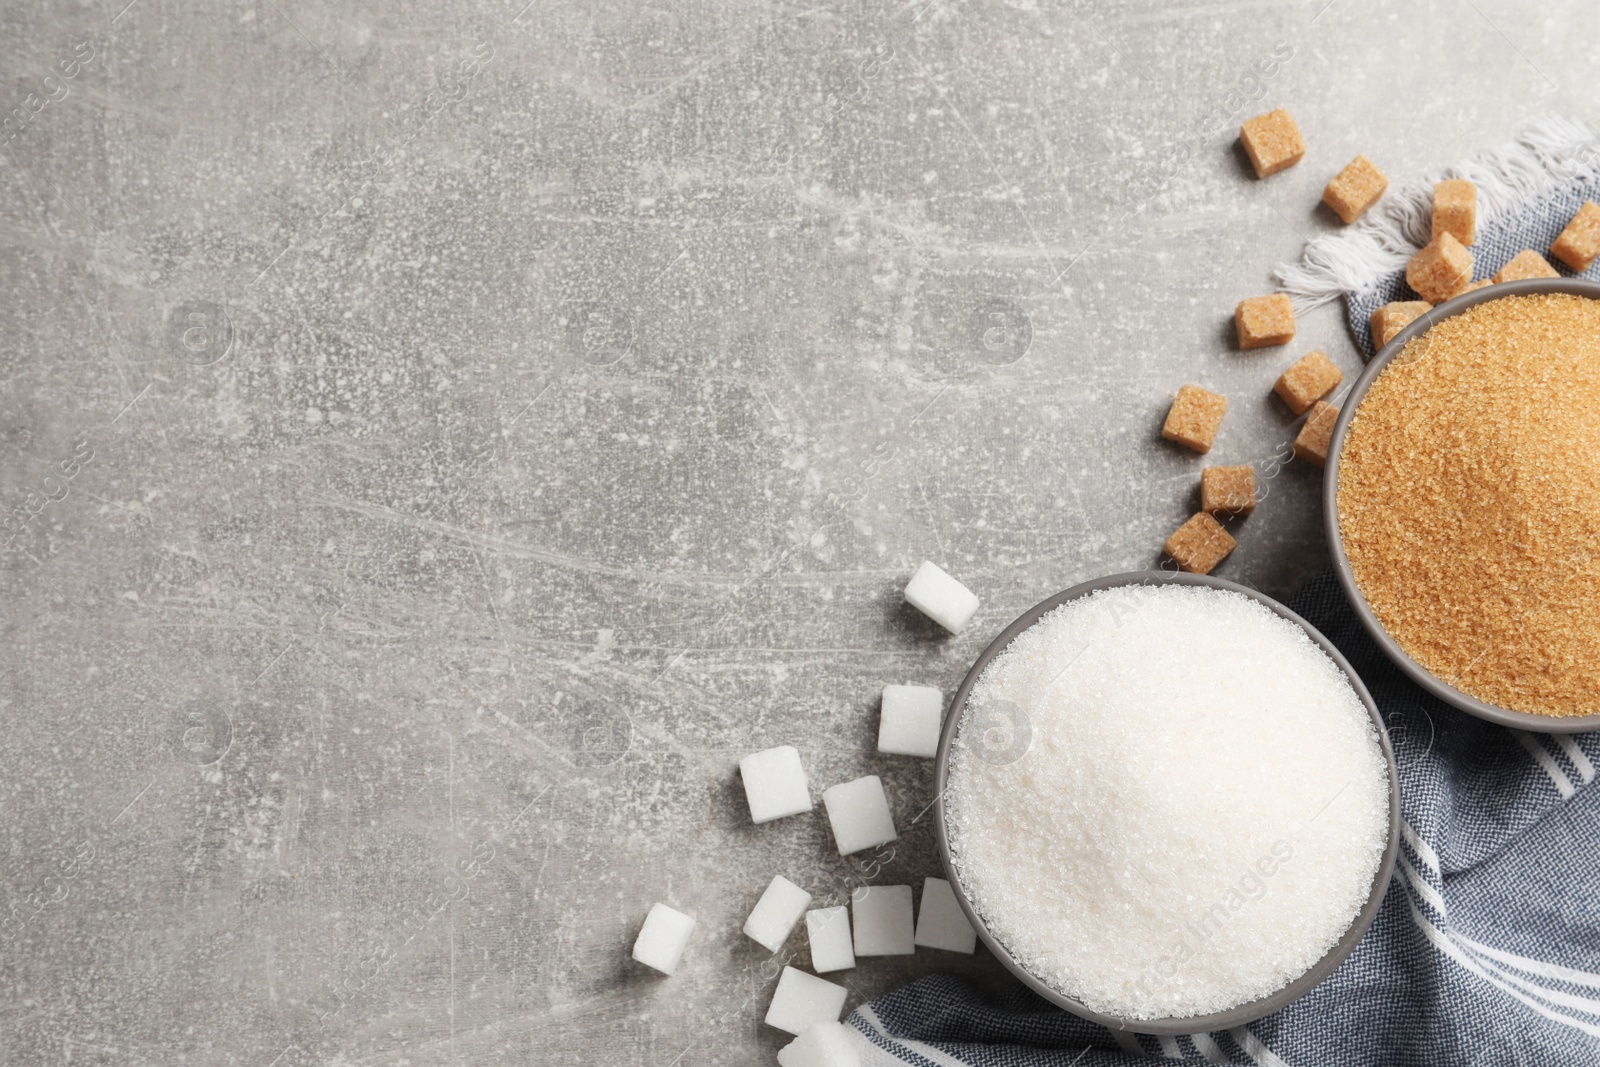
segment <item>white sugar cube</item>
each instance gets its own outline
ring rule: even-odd
[[[913,954],[915,950],[911,886],[902,885],[859,887],[851,894],[854,923],[854,952],[857,957]]]
[[[798,751],[787,744],[744,757],[740,762],[740,771],[753,822],[758,824],[812,810],[813,805]]]
[[[821,794],[839,853],[846,855],[893,841],[898,837],[880,778],[876,776],[867,776],[827,789]]]
[[[845,1003],[847,991],[844,987],[787,966],[783,970],[765,1018],[767,1024],[796,1035],[800,1034],[812,1025],[823,1022],[837,1022]]]
[[[952,634],[959,634],[968,624],[979,607],[979,600],[971,591],[931,561],[924,560],[905,589],[904,599],[913,606]]]
[[[939,689],[925,686],[890,684],[883,689],[877,750],[884,753],[931,758],[936,756],[941,730],[943,695]]]
[[[811,900],[811,894],[782,876],[775,876],[762,895],[743,927],[743,932],[771,952],[778,952],[804,914]]]
[[[806,913],[807,933],[813,970],[822,973],[855,967],[849,911],[844,905],[813,910]]]
[[[915,945],[971,954],[975,951],[976,933],[963,912],[948,881],[936,878],[925,879],[915,934]]]
[[[633,947],[632,955],[634,959],[667,975],[672,975],[677,968],[695,924],[694,919],[662,903],[654,903],[651,908]]]
[[[836,1021],[809,1026],[796,1040],[785,1046],[777,1053],[779,1067],[860,1067],[861,1061],[844,1025]]]

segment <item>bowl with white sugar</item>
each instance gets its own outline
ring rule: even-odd
[[[1271,1014],[1307,992],[1352,954],[1380,907],[1395,866],[1399,832],[1399,784],[1389,737],[1368,691],[1338,649],[1304,619],[1254,590],[1211,576],[1156,571],[1116,575],[1081,584],[1045,600],[1015,621],[981,654],[954,697],[938,750],[936,822],[942,861],[961,907],[988,948],[1031,989],[1063,1008],[1114,1029],[1156,1034],[1196,1033],[1231,1028]]]

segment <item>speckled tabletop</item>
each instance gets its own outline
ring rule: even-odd
[[[884,777],[903,836],[874,881],[916,884],[934,872],[928,762],[874,754],[877,691],[892,680],[955,686],[979,648],[1026,606],[1081,579],[1155,564],[1160,543],[1194,506],[1200,461],[1156,438],[1170,395],[1193,380],[1232,398],[1213,461],[1256,464],[1267,495],[1219,573],[1282,596],[1324,562],[1315,470],[1280,461],[1295,424],[1268,388],[1291,358],[1320,346],[1351,376],[1359,360],[1334,307],[1305,316],[1290,350],[1234,351],[1229,315],[1313,234],[1338,225],[1317,199],[1324,181],[1358,151],[1401,180],[1494,143],[1548,113],[1592,119],[1600,9],[1586,3],[1070,3],[943,0],[822,5],[439,2],[23,0],[0,9],[7,96],[0,201],[6,328],[0,342],[0,471],[5,535],[0,756],[0,1060],[8,1064],[767,1063],[784,1036],[760,1023],[776,968],[738,929],[761,887],[779,872],[827,897],[863,870],[836,857],[821,813],[751,827],[734,768],[741,754],[787,742],[801,749],[815,790],[869,772]],[[899,602],[904,581],[922,558],[942,563],[983,598],[973,627],[946,639]],[[1239,120],[1278,105],[1294,110],[1311,146],[1299,168],[1257,183],[1233,140]],[[646,909],[660,899],[700,920],[680,973],[663,980],[627,958]],[[853,1003],[934,969],[999,980],[993,960],[926,951],[846,972]]]

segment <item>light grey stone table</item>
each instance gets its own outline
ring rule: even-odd
[[[876,693],[891,680],[955,687],[977,650],[1024,607],[1083,578],[1155,564],[1161,541],[1192,510],[1201,462],[1156,438],[1169,396],[1193,380],[1233,400],[1213,461],[1256,464],[1268,493],[1220,573],[1282,596],[1324,562],[1314,470],[1276,464],[1295,428],[1268,388],[1291,357],[1321,346],[1351,375],[1359,363],[1336,308],[1306,316],[1291,351],[1233,351],[1230,310],[1333,219],[1317,202],[1322,183],[1358,151],[1401,180],[1491,144],[1548,113],[1592,117],[1600,10],[1586,3],[1046,3],[954,0],[808,5],[531,2],[23,0],[0,9],[7,119],[0,188],[5,319],[0,351],[0,484],[6,518],[0,704],[0,1060],[8,1064],[742,1064],[768,1062],[783,1037],[761,1024],[775,968],[738,928],[763,884],[780,871],[831,903],[863,868],[835,856],[821,814],[751,827],[734,768],[741,754],[787,742],[802,750],[814,790],[870,772],[884,777],[903,836],[874,881],[913,884],[934,873],[928,762],[875,755]],[[899,602],[904,581],[921,559],[938,561],[983,597],[970,631],[943,638]],[[1259,184],[1232,141],[1239,120],[1281,104],[1296,113],[1312,147],[1301,167]],[[644,912],[659,899],[700,921],[681,972],[663,980],[628,960]],[[934,970],[998,981],[993,960],[926,951],[847,972],[853,1003]]]

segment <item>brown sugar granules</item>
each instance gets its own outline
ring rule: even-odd
[[[1259,178],[1266,178],[1298,163],[1305,156],[1306,144],[1296,123],[1288,111],[1278,109],[1246,121],[1241,128],[1240,139]]]
[[[1416,339],[1374,380],[1353,417],[1340,454],[1337,497],[1341,533],[1358,587],[1389,634],[1423,667],[1454,687],[1503,708],[1554,716],[1600,713],[1600,337],[1600,302],[1562,293],[1491,300],[1436,325]]]
[[[1201,510],[1217,517],[1245,517],[1252,513],[1257,504],[1255,471],[1252,465],[1206,467],[1202,472],[1201,489]]]
[[[1184,385],[1179,391],[1165,420],[1161,433],[1163,438],[1182,444],[1202,454],[1208,452],[1214,443],[1217,432],[1228,406],[1226,398],[1194,385]]]
[[[1182,571],[1206,575],[1235,549],[1237,542],[1211,514],[1202,511],[1195,514],[1175,531],[1165,542],[1164,550],[1179,566]]]

